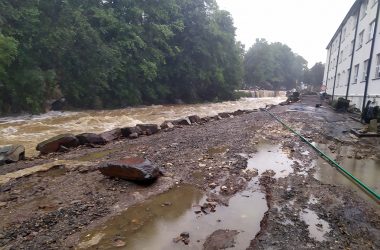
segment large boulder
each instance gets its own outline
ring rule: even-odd
[[[129,136],[133,134],[136,135],[134,134],[141,135],[142,135],[143,132],[142,131],[139,127],[124,127],[126,128],[122,128],[121,130],[123,137],[127,137],[125,138],[131,137]]]
[[[10,146],[5,146],[0,148],[0,165],[7,164],[19,161],[20,160],[24,160],[25,158],[25,150],[24,146],[20,145],[8,145]]]
[[[231,114],[227,112],[223,112],[218,114],[221,118],[230,118],[231,116]]]
[[[154,134],[159,132],[159,128],[157,124],[139,124],[135,126],[138,128],[140,128],[143,133],[143,134],[150,135]]]
[[[189,119],[187,118],[182,118],[184,119],[179,119],[172,121],[172,124],[176,126],[191,125],[191,123]]]
[[[42,154],[46,154],[59,151],[62,147],[65,148],[69,148],[76,147],[80,145],[79,141],[74,135],[70,134],[63,134],[51,138],[42,142],[37,145],[36,150],[41,152]]]
[[[158,167],[148,160],[143,158],[125,158],[115,161],[104,162],[100,165],[99,170],[103,175],[111,177],[115,177],[126,180],[130,181],[141,182],[151,182],[157,179],[160,175],[160,171]]]
[[[119,128],[117,128],[115,129],[101,133],[100,135],[104,140],[106,142],[110,142],[118,139],[122,137],[122,130]]]
[[[105,139],[101,136],[97,134],[93,133],[81,133],[83,134],[76,135],[77,139],[78,139],[80,144],[82,145],[87,144],[104,144],[106,143]]]
[[[160,126],[161,129],[165,130],[169,130],[174,128],[174,126],[172,122],[170,121],[164,121]]]
[[[189,121],[193,124],[194,123],[200,124],[202,122],[201,118],[197,115],[193,115],[188,117]]]

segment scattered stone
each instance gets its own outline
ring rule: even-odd
[[[57,152],[60,148],[62,146],[68,148],[70,148],[79,146],[79,141],[74,135],[70,134],[63,134],[51,138],[42,142],[37,145],[36,150],[41,152],[43,154],[49,154],[47,153]]]
[[[224,249],[231,248],[235,246],[235,238],[239,233],[238,231],[234,230],[225,230],[219,229],[214,232],[210,235],[208,236],[203,245],[203,249],[206,250],[211,250]]]
[[[205,214],[207,214],[214,213],[216,211],[216,207],[217,203],[210,202],[206,202],[208,203],[204,203],[201,207],[201,211]]]
[[[210,183],[209,186],[211,189],[215,189],[218,185],[215,183]]]
[[[159,177],[160,173],[159,168],[152,163],[148,159],[137,158],[125,158],[120,160],[102,163],[99,168],[99,171],[104,175],[112,177],[115,177],[131,181],[142,182],[151,182],[155,180]]]
[[[358,160],[366,158],[365,157],[365,156],[359,153],[356,153],[355,155],[355,159],[359,159]]]
[[[81,133],[83,134],[76,135],[76,137],[81,145],[88,144],[105,144],[106,142],[100,135],[93,133]]]
[[[170,202],[165,202],[161,204],[161,207],[165,207],[170,206],[173,204]]]
[[[105,141],[106,142],[110,142],[118,139],[122,137],[122,132],[120,128],[117,128],[115,129],[101,133],[100,135]]]
[[[185,126],[187,125],[191,125],[191,123],[189,119],[187,118],[182,118],[184,119],[180,119],[172,121],[172,124],[176,126],[180,126],[185,125]]]
[[[188,245],[190,242],[190,234],[187,232],[183,232],[180,234],[181,235],[173,239],[173,242],[176,243],[180,242],[181,241],[186,245]]]
[[[264,176],[268,176],[272,177],[276,175],[275,171],[271,170],[267,170],[261,174]]]
[[[4,207],[8,204],[6,202],[0,202],[0,208]]]
[[[140,124],[135,126],[141,130],[143,134],[150,135],[154,134],[159,132],[159,128],[157,124]]]
[[[25,160],[25,150],[24,146],[20,145],[8,145],[10,146],[5,146],[0,148],[0,166],[4,164],[7,164],[19,161],[20,160]]]
[[[200,124],[202,122],[201,118],[197,115],[193,115],[188,117],[189,121],[193,124],[194,123]]]
[[[225,192],[226,191],[228,190],[227,186],[223,186],[222,185],[221,190]]]

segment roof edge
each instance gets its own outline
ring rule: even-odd
[[[352,15],[354,13],[359,9],[363,0],[356,0],[348,12],[343,20],[335,33],[326,48],[326,49],[330,49],[329,48],[341,30],[344,25],[347,21]]]

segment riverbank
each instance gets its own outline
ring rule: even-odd
[[[159,125],[166,120],[173,120],[196,114],[202,117],[209,116],[214,116],[222,112],[232,112],[241,109],[257,109],[269,105],[278,104],[286,99],[285,97],[279,97],[275,98],[243,98],[237,101],[231,101],[216,103],[208,103],[188,105],[159,105],[111,110],[88,111],[74,112],[50,112],[45,114],[33,116],[25,116],[0,118],[0,145],[15,144],[19,144],[24,146],[26,150],[26,156],[32,157],[39,155],[35,149],[37,144],[56,135],[70,133],[74,134],[87,133],[101,133],[105,131],[145,123],[151,123]]]
[[[209,122],[202,125],[187,126],[132,140],[119,140],[98,148],[85,148],[30,161],[7,165],[7,172],[48,163],[55,167],[50,170],[7,181],[0,186],[0,246],[6,249],[29,249],[108,248],[159,245],[166,249],[185,249],[186,238],[174,243],[173,239],[185,231],[189,233],[189,249],[197,249],[215,246],[217,235],[242,249],[296,249],[338,249],[342,248],[363,249],[379,249],[380,217],[379,204],[369,198],[327,164],[320,160],[314,152],[266,113],[258,111],[253,113]],[[288,106],[277,106],[270,110],[340,161],[348,163],[355,161],[352,170],[379,193],[379,138],[358,139],[345,132],[361,125],[343,114],[338,114],[327,108],[315,109],[315,103],[319,101],[313,97],[305,97],[302,102]],[[97,169],[101,162],[126,157],[146,157],[162,168],[163,176],[149,187],[103,176]],[[363,171],[364,164],[370,162],[368,171]],[[121,215],[126,224],[119,224],[120,219]],[[167,219],[159,220],[157,214]],[[159,234],[161,230],[169,233]]]

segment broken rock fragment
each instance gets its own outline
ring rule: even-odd
[[[160,169],[147,159],[141,158],[135,157],[137,158],[125,158],[118,160],[114,161],[104,162],[100,165],[99,170],[103,175],[111,177],[115,177],[126,180],[138,182],[150,182],[155,180],[159,177],[160,173]]]

